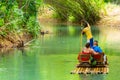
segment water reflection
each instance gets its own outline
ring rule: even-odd
[[[27,56],[26,51],[25,53],[25,48],[23,47],[19,48],[18,47],[19,52],[20,50],[23,56]]]
[[[14,52],[15,49],[11,48],[0,48],[0,57],[3,57],[9,55],[10,53]]]
[[[82,74],[78,76],[81,78],[79,79],[84,80],[104,80],[105,75],[101,74]]]

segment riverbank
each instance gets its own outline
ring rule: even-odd
[[[22,32],[18,34],[19,33],[15,33],[9,32],[11,33],[7,33],[6,35],[0,35],[0,48],[15,48],[24,47],[24,44],[30,40],[32,39],[32,37],[29,33],[23,32]]]

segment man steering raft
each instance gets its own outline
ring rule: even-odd
[[[82,31],[83,36],[85,33],[87,37],[87,42],[91,43],[90,44],[91,49],[93,46],[93,37],[91,32],[91,28],[87,21],[82,21],[82,26],[84,27]]]

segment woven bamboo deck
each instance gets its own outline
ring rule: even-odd
[[[102,66],[104,67],[100,66],[95,66],[97,67],[77,67],[70,73],[73,74],[108,74],[109,70],[108,66]]]

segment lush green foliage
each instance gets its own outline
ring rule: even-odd
[[[38,22],[36,21],[37,19],[37,12],[38,6],[41,4],[37,4],[41,2],[41,0],[0,0],[0,28],[3,29],[5,30],[3,31],[11,31],[15,30],[19,32],[21,30],[25,30],[29,32],[34,36],[36,36],[39,30],[40,26],[38,26]]]
[[[56,0],[58,1],[54,0],[45,0],[45,3],[50,4],[55,10],[57,14],[57,18],[60,18],[63,22],[63,20],[66,21],[80,22],[80,20],[84,19],[93,24],[94,23],[100,19],[100,10],[103,9],[104,9],[104,0]]]

